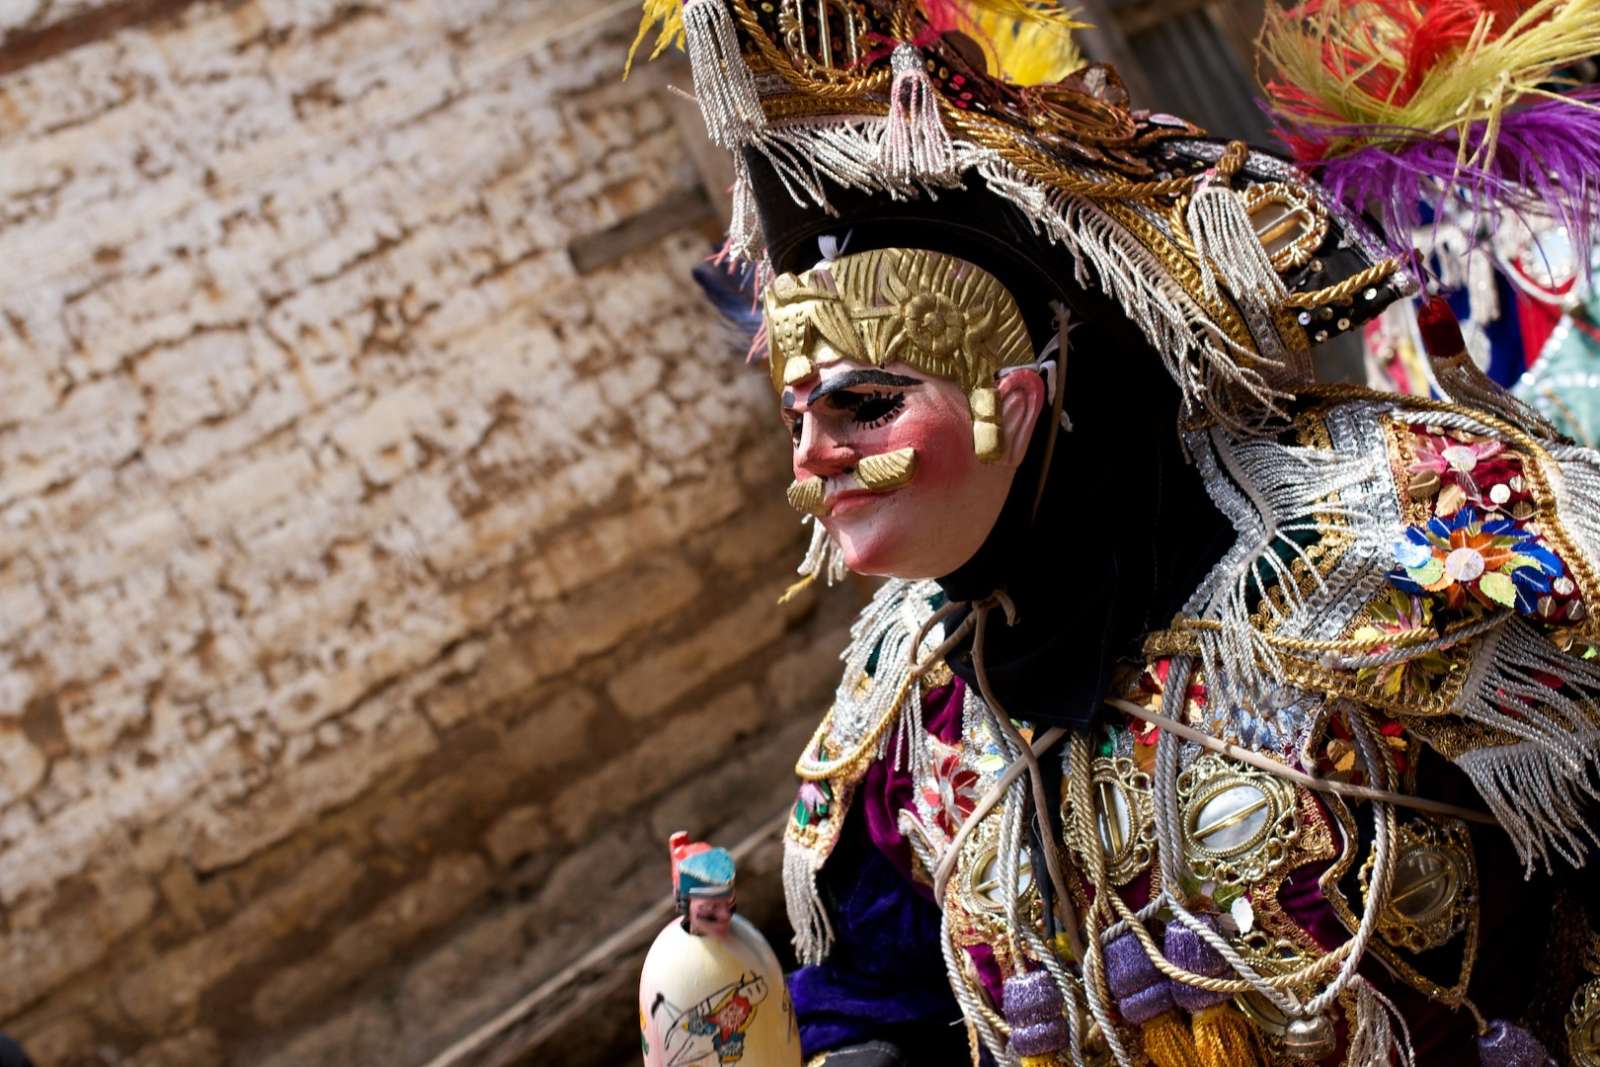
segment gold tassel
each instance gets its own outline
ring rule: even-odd
[[[1196,1046],[1189,1028],[1178,1011],[1169,1009],[1144,1023],[1141,1032],[1142,1047],[1146,1055],[1156,1067],[1200,1067]]]
[[[1192,1020],[1193,1039],[1199,1067],[1257,1067],[1260,1061],[1257,1052],[1255,1029],[1245,1017],[1225,1001],[1197,1011]]]
[[[1039,1056],[1023,1056],[1020,1061],[1021,1067],[1058,1067],[1060,1061],[1053,1053]]]

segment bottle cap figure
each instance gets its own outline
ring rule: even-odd
[[[669,839],[674,897],[678,914],[658,935],[645,959],[640,986],[641,1044],[646,1067],[720,1067],[736,1063],[746,1067],[800,1067],[800,1042],[778,959],[759,931],[735,912],[735,863],[729,851],[691,840],[686,832],[677,832]]]

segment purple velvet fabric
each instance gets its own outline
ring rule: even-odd
[[[898,828],[899,811],[912,807],[915,786],[909,771],[896,769],[892,760],[878,760],[870,766],[861,785],[857,803],[862,812],[871,841],[907,880],[911,880],[912,860],[910,846]],[[926,693],[923,704],[925,730],[946,744],[956,744],[961,738],[965,683],[958,678],[950,683]],[[915,889],[929,901],[933,899],[931,888],[917,882]]]
[[[849,810],[840,840],[822,871],[822,887],[835,933],[834,949],[822,964],[800,968],[788,977],[805,1057],[871,1040],[887,1040],[900,1047],[908,1062],[923,1067],[963,1067],[970,1062],[960,1012],[949,989],[939,945],[940,915],[928,887],[911,880],[911,850],[897,826],[898,812],[912,803],[914,785],[909,774],[894,769],[891,761],[878,761],[869,769]],[[923,718],[928,731],[949,744],[960,738],[963,684],[958,680],[926,695]]]

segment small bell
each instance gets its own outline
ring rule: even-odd
[[[1307,1018],[1294,1018],[1288,1024],[1283,1038],[1285,1051],[1293,1058],[1304,1061],[1316,1062],[1337,1051],[1337,1038],[1334,1027],[1327,1017],[1319,1015]]]
[[[1520,1027],[1505,1020],[1497,1019],[1490,1023],[1488,1029],[1477,1038],[1480,1063],[1485,1067],[1556,1067],[1556,1062],[1538,1039]]]

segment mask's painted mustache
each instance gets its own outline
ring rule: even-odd
[[[858,488],[877,493],[885,492],[904,486],[914,476],[917,464],[916,449],[908,447],[891,452],[864,457],[853,471],[826,479],[816,476],[793,482],[786,493],[789,504],[798,511],[821,517],[827,514],[826,498],[830,494]]]
[[[791,507],[798,511],[820,517],[827,513],[824,504],[825,489],[823,479],[815,476],[792,482],[785,493]]]
[[[917,462],[916,449],[907,447],[895,451],[863,457],[854,472],[864,489],[874,492],[882,492],[897,488],[909,482],[915,473]]]

